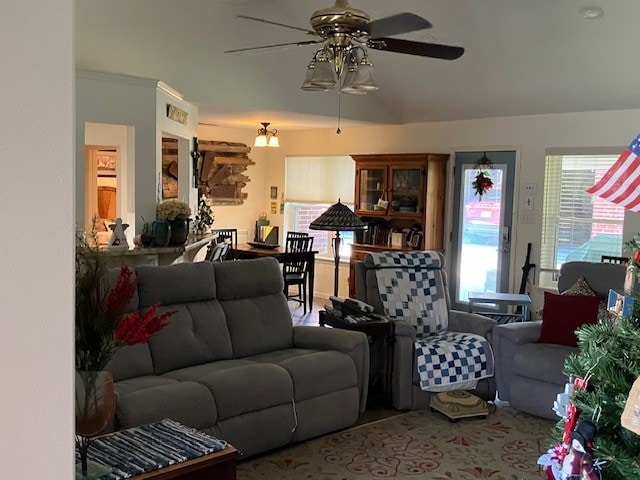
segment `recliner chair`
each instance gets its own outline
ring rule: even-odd
[[[563,372],[565,360],[569,354],[578,352],[578,347],[544,343],[537,343],[541,333],[542,321],[532,321],[495,326],[493,333],[493,344],[496,366],[496,380],[499,399],[510,403],[512,408],[541,417],[556,420],[560,419],[552,410],[556,395],[563,392],[568,379]],[[609,289],[622,290],[624,286],[626,266],[621,264],[580,262],[567,262],[561,266],[557,290],[561,293],[571,288],[582,276],[593,291],[603,299],[607,298]]]
[[[392,378],[392,403],[394,408],[401,410],[415,410],[428,408],[431,392],[421,390],[416,363],[416,358],[414,345],[416,340],[416,328],[401,320],[396,320],[394,354]],[[437,252],[430,252],[439,254],[441,267],[434,270],[444,288],[448,315],[448,331],[478,334],[492,343],[492,331],[497,321],[484,316],[461,311],[450,310],[450,300],[448,290],[444,256]],[[355,264],[356,297],[361,300],[373,306],[375,312],[385,314],[378,287],[376,272],[377,267],[373,264],[371,256],[367,255],[364,261]],[[471,392],[486,400],[494,400],[496,391],[494,377],[479,380],[476,388]]]

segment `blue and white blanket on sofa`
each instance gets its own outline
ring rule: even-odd
[[[494,372],[493,354],[489,343],[485,338],[474,334],[447,331],[448,325],[448,307],[444,282],[443,257],[436,252],[423,251],[369,253],[369,257],[376,269],[376,277],[380,296],[386,315],[391,318],[404,320],[416,328],[417,338],[415,343],[416,363],[420,379],[420,385],[423,390],[434,391],[443,391],[475,388],[478,380],[492,376]]]

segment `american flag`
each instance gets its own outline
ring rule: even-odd
[[[596,184],[588,189],[587,192],[598,196],[602,198],[632,211],[640,213],[640,133],[623,152],[614,164]]]

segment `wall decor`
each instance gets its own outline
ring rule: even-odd
[[[242,190],[250,180],[246,173],[247,167],[255,164],[248,156],[252,148],[242,143],[205,140],[198,139],[198,149],[201,154],[198,164],[198,186],[200,193],[208,197],[210,205],[241,205],[248,196]]]
[[[273,199],[277,199],[278,195],[278,190],[277,186],[271,186],[270,189],[270,198]]]
[[[177,139],[162,137],[162,199],[178,198],[178,143]]]
[[[186,126],[188,119],[188,112],[185,111],[171,104],[167,104],[167,117],[170,119],[180,123]]]

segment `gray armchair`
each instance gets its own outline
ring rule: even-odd
[[[568,380],[563,373],[565,359],[571,353],[577,352],[577,348],[561,345],[537,343],[541,332],[542,321],[515,323],[496,326],[493,331],[493,345],[496,364],[496,371],[495,375],[499,399],[510,403],[513,408],[534,415],[554,420],[559,419],[552,409],[557,394],[562,392]],[[580,277],[584,278],[594,292],[605,300],[610,289],[621,290],[624,286],[626,266],[618,264],[581,262],[569,262],[562,265],[558,282],[558,291],[562,293],[574,285]]]
[[[416,337],[416,331],[414,327],[403,321],[397,319],[395,329],[395,337],[392,379],[392,403],[394,408],[402,410],[411,410],[424,409],[428,407],[431,393],[420,389],[414,349]],[[361,300],[372,305],[377,313],[385,314],[378,288],[375,268],[368,255],[363,262],[355,263],[355,274],[356,297]],[[448,325],[448,330],[457,332],[474,333],[482,336],[492,343],[492,331],[496,323],[493,319],[480,315],[459,311],[449,310]],[[486,400],[494,400],[496,390],[494,376],[479,381],[474,393]],[[448,291],[446,273],[444,269],[440,269],[443,279],[447,307],[451,305]],[[441,262],[444,268],[444,256]],[[372,369],[375,363],[372,358]]]

